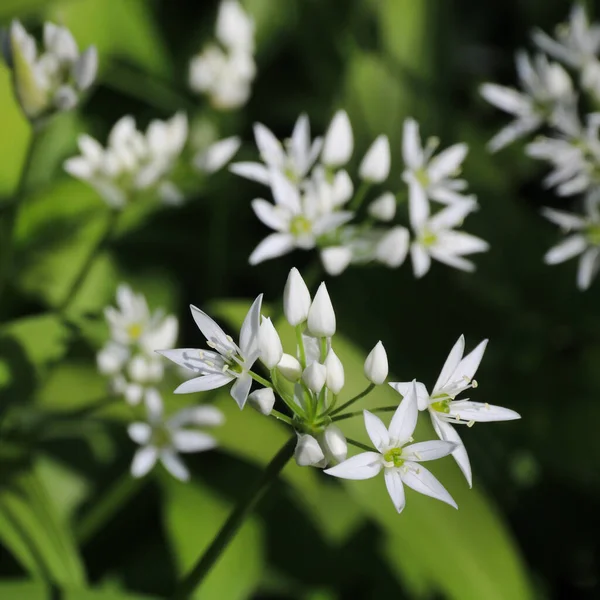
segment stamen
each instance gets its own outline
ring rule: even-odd
[[[217,347],[215,343],[209,340],[207,340],[207,344],[210,348],[215,349]]]
[[[461,420],[461,418],[459,414],[456,414],[455,419],[458,422],[462,421]]]
[[[419,460],[423,460],[423,458],[421,454],[417,452],[414,452],[414,454]]]
[[[490,410],[491,410],[491,409],[490,405],[486,402],[484,405],[485,409]]]
[[[230,342],[233,343],[233,339],[230,335],[226,335],[226,339]]]
[[[474,427],[472,426],[476,423],[474,422],[476,421],[472,420],[468,422],[467,425],[469,428]]]
[[[227,364],[225,364],[222,369],[223,374],[224,373],[227,372],[228,368],[229,370],[229,365]]]
[[[203,350],[199,350],[199,356],[201,360],[204,360],[205,356],[205,352]]]
[[[478,387],[478,383],[474,378],[471,383],[472,388],[476,388]]]

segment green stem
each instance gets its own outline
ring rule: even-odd
[[[105,227],[104,231],[89,254],[64,298],[58,305],[55,310],[59,313],[64,313],[73,301],[80,290],[94,262],[100,253],[109,241],[112,236],[118,220],[119,212],[113,210],[110,214]]]
[[[108,491],[85,513],[76,526],[75,533],[78,543],[82,545],[89,541],[92,537],[106,525],[114,515],[124,504],[128,500],[138,492],[148,479],[142,478],[134,478],[128,471],[110,487]]]
[[[216,536],[189,573],[180,583],[171,597],[172,600],[189,600],[196,589],[203,581],[219,558],[226,549],[257,504],[267,489],[275,480],[293,455],[296,441],[295,436],[288,440],[268,465],[254,487],[247,496],[242,497]]]
[[[362,416],[364,411],[358,411],[356,412],[348,413],[331,418],[334,422],[351,418],[358,416]],[[391,406],[376,408],[369,411],[373,413],[388,412],[393,412],[399,407],[397,406]]]
[[[272,383],[252,371],[248,371],[249,375],[256,381],[266,387],[272,388],[273,387]]]
[[[17,188],[13,200],[7,208],[4,225],[0,230],[2,234],[0,238],[4,240],[0,250],[0,297],[1,297],[13,270],[15,233],[19,212],[26,190],[33,157],[35,152],[35,148],[39,137],[39,132],[33,124]]]
[[[357,192],[351,202],[349,206],[349,210],[353,211],[357,211],[361,206],[368,191],[371,185],[369,182],[363,181],[360,186]]]
[[[274,409],[273,409],[270,414],[275,418],[285,423],[290,426],[294,426],[291,418],[284,414]]]
[[[302,324],[295,326],[296,337],[298,348],[299,355],[300,359],[300,363],[303,369],[307,368],[306,367],[306,355],[303,338],[302,337]]]
[[[347,443],[348,443],[358,448],[367,451],[372,452],[376,451],[373,448],[359,442],[350,438],[346,438]]]
[[[331,413],[331,417],[339,413],[367,395],[375,388],[375,384],[371,383],[365,390],[342,405]]]

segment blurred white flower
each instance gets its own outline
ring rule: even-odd
[[[185,146],[188,136],[188,125],[187,118],[183,113],[179,113],[167,121],[154,120],[150,123],[145,134],[136,128],[135,120],[130,116],[123,117],[115,124],[109,135],[107,147],[103,148],[97,141],[87,135],[81,135],[78,140],[81,156],[68,159],[64,166],[66,171],[73,176],[89,183],[113,209],[122,209],[138,192],[153,190],[163,202],[172,204],[181,202],[183,198],[169,178]]]
[[[387,489],[391,499],[399,514],[405,507],[404,483],[418,492],[445,502],[457,509],[456,504],[450,495],[433,474],[422,466],[421,462],[441,458],[450,454],[456,448],[454,443],[439,440],[416,443],[412,444],[412,437],[417,421],[418,411],[414,381],[409,391],[394,414],[388,430],[378,417],[368,411],[364,411],[365,426],[368,434],[377,451],[365,452],[352,457],[331,468],[325,470],[326,474],[345,479],[360,480],[373,478],[383,470]]]
[[[364,373],[366,378],[372,383],[376,385],[380,385],[384,383],[388,375],[388,363],[387,354],[381,341],[378,341],[365,360],[364,367]]]
[[[232,136],[215,142],[210,145],[205,149],[198,152],[193,159],[194,165],[196,168],[206,173],[211,174],[221,169],[228,164],[239,149],[241,142],[240,138],[236,136]]]
[[[165,419],[162,400],[159,393],[154,389],[148,389],[145,394],[145,402],[147,414],[147,422],[134,422],[128,426],[128,432],[131,439],[141,446],[136,452],[131,467],[131,474],[137,478],[142,477],[152,470],[158,459],[171,475],[182,481],[188,481],[190,477],[189,471],[179,456],[180,453],[191,453],[207,451],[217,446],[216,440],[210,435],[191,428],[189,426],[212,427],[224,424],[224,417],[220,410],[213,406],[197,406],[183,409],[168,419]]]
[[[321,161],[326,167],[333,168],[337,168],[343,166],[349,161],[352,154],[354,145],[352,127],[348,115],[344,110],[340,110],[334,116],[324,137]]]
[[[36,41],[23,27],[20,22],[15,20],[11,24],[5,58],[12,71],[16,95],[24,112],[29,119],[34,120],[57,111],[71,110],[79,103],[82,93],[91,86],[96,76],[98,64],[97,50],[92,46],[80,55],[77,44],[69,30],[49,22],[44,23],[44,51],[38,55]]]
[[[255,299],[242,324],[238,346],[210,316],[194,306],[190,307],[194,321],[206,339],[210,350],[193,349],[189,348],[160,350],[159,353],[179,365],[200,375],[183,383],[176,389],[175,393],[191,393],[216,389],[234,381],[230,394],[241,409],[245,406],[252,383],[252,376],[248,373],[260,355],[259,337],[262,294]]]
[[[409,233],[407,229],[401,226],[397,226],[388,230],[381,238],[377,244],[375,252],[376,259],[380,262],[391,268],[396,268],[403,264],[408,252],[409,246]]]
[[[386,135],[379,135],[369,148],[362,161],[359,168],[359,174],[360,178],[366,181],[374,183],[381,183],[386,180],[389,174],[391,161],[389,141]]]
[[[390,382],[390,386],[398,392],[406,399],[415,390],[419,411],[428,410],[435,431],[441,439],[456,444],[452,454],[471,488],[472,486],[472,477],[469,459],[463,442],[451,424],[466,424],[470,426],[477,422],[503,421],[519,419],[520,415],[512,410],[497,406],[465,400],[456,400],[457,396],[467,389],[477,387],[477,382],[473,379],[487,346],[488,340],[482,341],[473,351],[463,358],[465,343],[464,336],[461,335],[449,354],[430,395],[423,383],[407,382]]]
[[[340,275],[348,267],[352,260],[353,255],[351,247],[341,245],[339,246],[330,246],[322,249],[320,255],[323,266],[328,275],[335,276]]]
[[[308,313],[307,324],[307,331],[314,337],[331,337],[335,334],[336,328],[336,318],[334,309],[325,283],[322,281],[314,297]]]
[[[368,207],[368,214],[373,218],[384,222],[388,222],[393,220],[396,214],[396,198],[392,192],[385,192],[370,203]]]

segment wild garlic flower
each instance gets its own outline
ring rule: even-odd
[[[472,475],[469,459],[462,440],[452,425],[463,424],[470,426],[477,422],[503,421],[519,419],[520,415],[512,410],[483,403],[472,402],[467,399],[457,400],[457,396],[466,390],[478,387],[474,377],[483,356],[488,340],[482,341],[474,350],[464,357],[465,340],[462,334],[449,354],[430,395],[424,384],[412,382],[390,382],[390,386],[404,397],[403,404],[412,393],[414,387],[419,411],[428,411],[434,428],[439,438],[455,444],[452,454],[471,488],[472,486]]]
[[[151,388],[145,391],[145,403],[147,418],[145,422],[133,422],[128,427],[128,435],[141,447],[136,451],[131,467],[131,474],[137,478],[143,477],[152,470],[158,459],[172,476],[182,481],[190,480],[190,472],[178,455],[182,453],[193,453],[206,451],[217,447],[217,441],[210,435],[192,428],[195,427],[212,427],[224,424],[224,417],[221,411],[213,406],[199,406],[184,408],[169,418],[165,418],[162,398],[156,389]]]
[[[188,122],[185,114],[179,113],[167,121],[153,120],[144,133],[137,129],[134,118],[130,116],[122,117],[114,126],[109,134],[107,147],[103,148],[100,143],[87,135],[80,136],[78,142],[81,156],[66,160],[64,167],[69,174],[90,184],[112,209],[122,209],[140,193],[154,193],[166,204],[180,204],[183,199],[182,193],[171,180],[172,173],[185,147],[188,137]]]
[[[129,403],[134,405],[140,403],[145,389],[156,385],[162,380],[164,373],[163,361],[154,353],[157,348],[172,348],[175,343],[178,332],[178,322],[176,318],[159,310],[151,313],[146,300],[142,294],[136,294],[127,284],[121,284],[117,291],[117,307],[107,307],[104,312],[110,331],[110,339],[96,356],[99,372],[111,378],[111,386],[115,394],[122,394]]]
[[[39,54],[34,36],[29,35],[20,22],[15,20],[11,24],[7,42],[4,48],[6,61],[12,72],[15,93],[25,115],[32,121],[48,116],[55,112],[72,110],[80,102],[82,95],[94,82],[98,66],[98,58],[96,49],[93,45],[80,54],[77,43],[68,29],[49,22],[45,22],[43,33],[44,48]]]
[[[455,502],[447,491],[434,475],[420,464],[424,461],[439,459],[452,453],[456,447],[454,443],[447,441],[430,441],[414,443],[412,438],[417,422],[418,412],[415,385],[413,381],[408,392],[394,414],[388,429],[377,416],[366,410],[364,412],[365,427],[376,451],[367,451],[349,458],[337,465],[325,470],[327,474],[344,479],[361,480],[373,478],[383,470],[386,486],[391,499],[399,514],[405,507],[404,484],[418,492],[445,502],[453,507],[458,508]]]
[[[547,252],[544,258],[545,263],[551,265],[562,263],[576,256],[580,256],[577,277],[577,286],[581,291],[589,288],[600,266],[600,212],[598,208],[598,195],[597,193],[586,198],[586,214],[582,216],[548,208],[544,208],[542,213],[547,219],[556,224],[567,234],[566,238]]]
[[[222,0],[218,13],[216,27],[216,43],[210,43],[190,62],[189,83],[193,91],[207,95],[215,108],[222,110],[234,109],[244,105],[249,99],[251,92],[251,85],[256,73],[256,66],[254,60],[254,21],[243,9],[237,0]]]

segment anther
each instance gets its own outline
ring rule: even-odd
[[[471,383],[472,388],[476,388],[478,387],[478,383],[477,381],[473,379]]]
[[[467,425],[470,429],[475,423],[475,422],[476,421],[472,420],[468,422]]]

